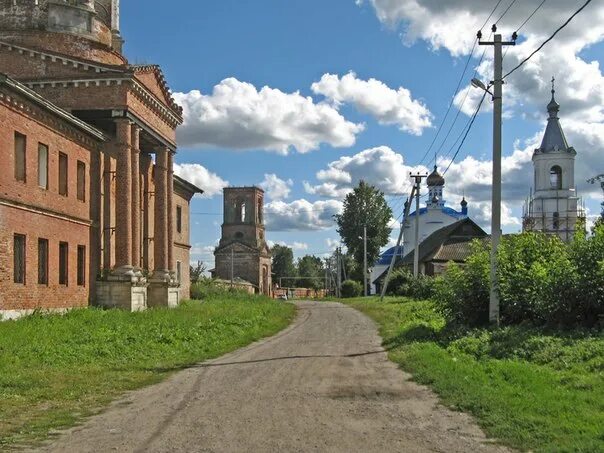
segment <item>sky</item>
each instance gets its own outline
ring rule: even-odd
[[[469,215],[489,232],[492,140],[492,101],[487,97],[462,147],[458,147],[463,133],[483,94],[470,86],[471,77],[492,80],[492,48],[476,45],[476,32],[481,29],[486,40],[495,21],[505,40],[519,29],[517,45],[505,50],[504,74],[534,50],[577,10],[585,0],[549,0],[520,28],[542,0],[254,0],[181,0],[168,6],[161,0],[138,2],[122,2],[121,23],[126,55],[132,63],[160,64],[175,98],[184,110],[184,123],[177,132],[176,172],[206,191],[191,201],[191,259],[214,267],[212,251],[220,237],[223,187],[258,185],[265,189],[267,240],[291,246],[296,256],[329,254],[340,242],[332,216],[340,211],[344,197],[361,178],[383,190],[394,212],[392,240],[397,236],[396,224],[410,189],[409,171],[429,171],[436,162],[440,171],[447,170],[444,197],[448,205],[458,210],[462,195],[469,201]],[[602,195],[599,187],[587,184],[585,179],[604,172],[604,79],[599,65],[604,57],[604,3],[594,1],[533,58],[507,78],[504,88],[503,161],[503,232],[520,232],[522,204],[532,185],[532,152],[539,145],[546,122],[552,75],[556,77],[556,93],[562,126],[570,143],[577,151],[575,179],[591,220],[599,213]]]

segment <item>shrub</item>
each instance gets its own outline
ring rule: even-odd
[[[363,289],[361,284],[359,282],[352,280],[345,280],[341,286],[341,291],[342,297],[347,298],[357,297],[361,295]]]
[[[426,299],[431,298],[434,294],[434,279],[420,274],[416,279],[406,266],[393,271],[389,281],[387,294],[391,296],[404,296],[416,299]]]
[[[438,308],[449,322],[474,326],[482,325],[488,322],[489,285],[490,262],[488,245],[481,241],[474,241],[471,246],[472,253],[463,267],[454,263],[449,266],[444,274],[436,279],[434,292]]]
[[[597,226],[590,238],[578,232],[570,244],[565,243],[556,236],[550,236],[539,233],[525,233],[503,237],[498,252],[498,282],[500,294],[500,320],[503,325],[515,325],[527,322],[537,325],[595,327],[604,315],[604,226]],[[472,253],[464,266],[452,265],[436,283],[435,297],[441,311],[450,323],[478,326],[488,323],[488,313],[490,278],[490,248],[488,242],[474,242]]]
[[[594,228],[592,236],[588,238],[578,233],[570,247],[570,257],[577,269],[576,284],[579,294],[573,308],[572,315],[578,322],[591,327],[597,323],[599,318],[604,316],[604,223],[598,223]]]

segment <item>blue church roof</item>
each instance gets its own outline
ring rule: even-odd
[[[463,218],[467,216],[461,212],[449,207],[446,206],[440,209],[445,214],[455,218]],[[425,214],[428,210],[428,208],[424,207],[420,209],[419,214],[420,216]],[[411,213],[410,213],[409,217],[413,217],[416,215],[415,211]]]
[[[378,260],[375,264],[378,265],[389,265],[395,252],[395,249],[397,249],[397,256],[402,256],[403,249],[403,245],[398,247],[392,247],[381,254]]]

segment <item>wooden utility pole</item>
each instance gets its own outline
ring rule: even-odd
[[[383,283],[381,293],[381,301],[384,298],[392,271],[394,266],[397,254],[401,244],[405,228],[409,214],[410,206],[410,200],[412,200],[414,196],[416,188],[414,184],[412,189],[410,197],[406,200],[404,209],[403,218],[400,229],[398,238],[386,277]]]
[[[415,174],[416,175],[410,174],[411,178],[414,178],[415,190],[416,207],[415,216],[415,234],[414,257],[414,264],[413,271],[415,277],[418,277],[419,271],[419,237],[420,229],[419,225],[420,221],[420,195],[421,183],[422,179],[427,177],[427,175]]]
[[[363,234],[364,256],[364,273],[363,271],[364,279],[364,296],[367,297],[368,295],[368,285],[367,264],[367,227],[368,226],[364,225],[363,230]]]

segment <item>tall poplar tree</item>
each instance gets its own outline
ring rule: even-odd
[[[392,218],[392,211],[385,200],[384,193],[375,187],[364,182],[360,181],[358,186],[345,197],[343,213],[335,216],[338,227],[337,231],[340,235],[349,252],[362,269],[363,257],[363,227],[367,226],[367,257],[368,267],[372,266],[379,256],[380,249],[388,243],[391,230],[389,224]]]

